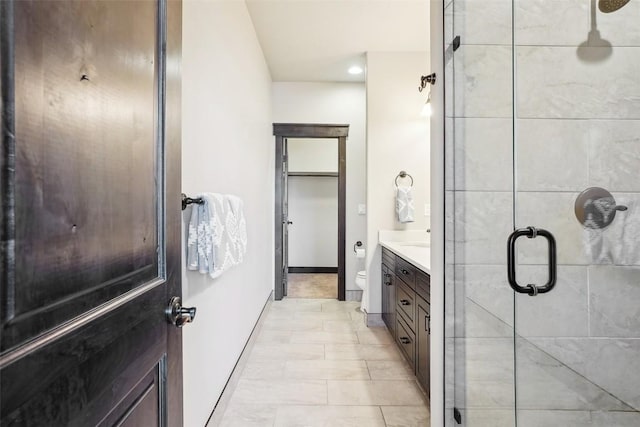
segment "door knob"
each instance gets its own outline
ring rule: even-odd
[[[168,322],[178,327],[182,327],[185,323],[190,323],[194,320],[196,313],[196,307],[183,307],[181,301],[181,297],[173,297],[170,301],[168,306],[166,310],[166,314]]]

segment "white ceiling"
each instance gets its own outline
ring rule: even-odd
[[[354,76],[347,73],[347,69],[355,64],[365,67],[365,51],[390,52],[429,51],[429,0],[245,0],[274,81],[324,81],[343,82],[364,81],[364,74]]]

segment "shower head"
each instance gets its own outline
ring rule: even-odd
[[[616,11],[620,9],[627,4],[631,0],[599,0],[598,5],[599,10],[604,13],[611,13]]]

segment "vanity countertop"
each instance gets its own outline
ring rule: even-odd
[[[431,252],[429,238],[425,237],[426,231],[421,231],[420,233],[396,232],[389,233],[384,231],[379,231],[379,244],[430,275],[430,256]]]

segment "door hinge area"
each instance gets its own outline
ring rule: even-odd
[[[459,409],[454,407],[453,409],[453,413],[454,419],[455,420],[457,424],[462,424],[462,417],[461,413]]]

